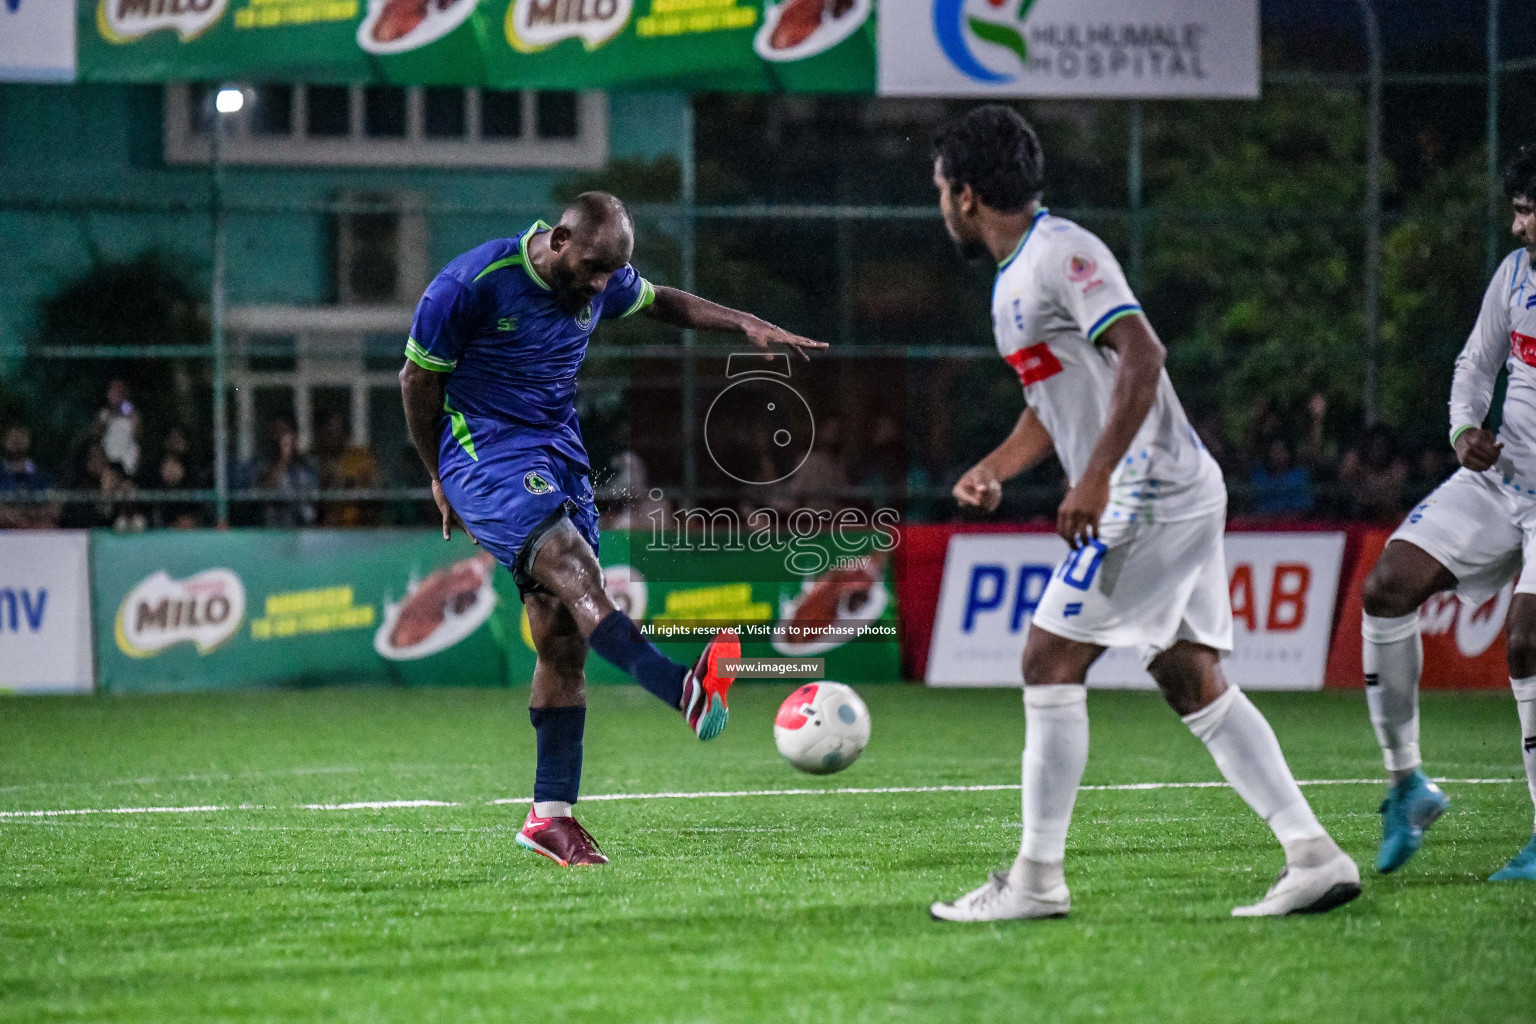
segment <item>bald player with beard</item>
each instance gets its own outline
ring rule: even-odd
[[[584,666],[588,648],[631,675],[639,684],[679,712],[701,741],[716,737],[728,721],[727,693],[733,679],[718,670],[718,659],[741,656],[735,631],[719,630],[691,669],[662,655],[606,595],[598,559],[598,518],[575,405],[576,377],[597,322],[642,314],[675,327],[740,333],[760,349],[783,346],[805,353],[827,345],[794,335],[747,313],[721,306],[680,290],[652,285],[632,268],[633,222],[620,200],[605,192],[581,194],[553,228],[539,220],[517,236],[485,243],[449,263],[427,288],[415,315],[400,377],[409,434],[431,477],[445,540],[457,518],[473,540],[511,571],[526,607],[537,656],[530,697],[530,718],[538,736],[534,801],[517,843],[564,866],[608,863],[572,813],[579,791],[585,713]]]

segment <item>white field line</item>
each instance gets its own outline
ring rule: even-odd
[[[461,802],[418,799],[304,804],[287,807],[251,804],[19,810],[0,811],[0,820],[112,814],[117,815],[193,813],[237,811],[288,810],[337,811],[466,806]],[[581,798],[583,802],[750,798],[755,797],[913,794],[927,793],[1017,791],[1020,784],[981,784],[896,787],[845,787],[824,789],[806,788],[733,791],[709,791],[587,795]],[[1079,787],[1082,791],[1113,792],[1230,788],[1224,781],[1201,781],[1087,785]],[[1452,785],[1500,785],[1526,782],[1524,778],[1471,778],[1461,779],[1438,777],[1432,781]],[[1324,779],[1298,781],[1299,786],[1382,785],[1382,779]],[[488,800],[483,806],[531,804],[531,796]]]

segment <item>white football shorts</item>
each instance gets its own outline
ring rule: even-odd
[[[1220,510],[1192,519],[1163,523],[1105,524],[1099,540],[1074,551],[1059,565],[1041,596],[1032,624],[1064,638],[1105,647],[1137,647],[1144,666],[1181,639],[1208,646],[1224,655],[1232,651],[1233,623],[1224,554],[1225,511]]]
[[[1487,601],[1520,572],[1525,557],[1536,557],[1536,494],[1517,493],[1518,483],[1501,484],[1502,477],[1496,469],[1478,473],[1463,468],[1446,480],[1409,514],[1389,540],[1403,540],[1425,551],[1452,573],[1458,581],[1457,592],[1464,600],[1477,604]],[[1525,575],[1515,589],[1519,593],[1536,593],[1536,573]]]

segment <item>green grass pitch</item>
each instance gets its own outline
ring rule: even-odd
[[[0,811],[210,805],[209,812],[0,817],[0,1021],[404,1021],[781,1022],[1126,1021],[1531,1021],[1536,1018],[1536,885],[1483,881],[1529,837],[1532,811],[1525,784],[1446,785],[1454,806],[1409,867],[1385,879],[1369,868],[1378,836],[1379,785],[1309,786],[1313,807],[1365,870],[1364,897],[1325,917],[1237,921],[1229,908],[1259,898],[1282,863],[1270,833],[1227,788],[1083,792],[1068,841],[1073,913],[1064,921],[962,926],[930,922],[927,903],[968,890],[1013,857],[1019,828],[1018,790],[665,799],[584,803],[580,816],[614,860],[609,868],[562,870],[513,844],[525,808],[488,803],[530,792],[533,760],[525,691],[341,689],[136,698],[10,699],[0,705]],[[586,745],[585,794],[1017,783],[1024,722],[1017,691],[930,691],[907,686],[864,687],[875,729],[864,759],[837,777],[795,774],[773,750],[770,718],[789,686],[739,686],[728,730],[707,745],[637,688],[594,689]],[[1094,693],[1088,785],[1218,780],[1206,751],[1153,695]],[[1300,779],[1375,779],[1380,767],[1360,694],[1258,695]],[[1519,778],[1518,727],[1509,695],[1424,697],[1424,743],[1433,773],[1453,778]],[[437,800],[454,805],[317,811],[300,804]]]

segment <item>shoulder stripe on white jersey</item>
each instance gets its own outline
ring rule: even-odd
[[[1100,334],[1116,321],[1126,316],[1142,313],[1142,308],[1135,304],[1123,304],[1108,311],[1096,321],[1087,334],[1089,341],[1094,342]]]

